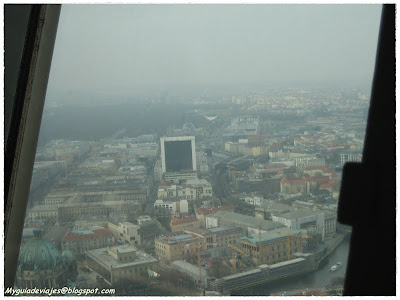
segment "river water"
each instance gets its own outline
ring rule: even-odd
[[[300,275],[295,277],[274,282],[260,286],[232,293],[232,295],[246,295],[250,296],[263,295],[269,295],[272,293],[276,293],[295,290],[302,290],[308,288],[323,288],[329,285],[336,284],[344,284],[344,279],[346,271],[350,242],[350,238],[345,238],[345,239],[328,258],[326,258],[317,271],[303,275]],[[334,272],[329,269],[338,262],[342,262],[342,266]]]

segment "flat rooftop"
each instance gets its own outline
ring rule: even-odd
[[[260,207],[256,207],[256,209],[254,210],[264,211],[264,208],[266,211],[281,212],[286,212],[293,211],[294,209],[294,207],[285,204],[279,203],[272,201],[265,201],[260,204]]]
[[[108,222],[109,220],[107,216],[108,215],[93,215],[83,214],[78,217],[75,222]]]
[[[261,272],[261,270],[257,268],[258,269],[255,269],[248,271],[235,274],[223,277],[224,280],[232,280],[238,278],[244,277],[244,276],[256,274]]]
[[[232,228],[222,227],[215,227],[217,228],[213,228],[209,229],[209,231],[214,233],[219,232],[225,231],[230,229]]]
[[[233,232],[242,230],[242,228],[237,226],[231,227],[224,226],[220,226],[220,227],[211,228],[209,229],[199,228],[193,227],[185,229],[186,231],[195,233],[203,235],[215,233]]]
[[[193,136],[181,136],[177,137],[164,137],[160,138],[161,140],[161,142],[166,141],[166,142],[173,141],[180,141],[195,140],[195,137]]]
[[[297,263],[302,262],[306,259],[302,258],[298,258],[294,259],[282,262],[276,264],[270,265],[270,269],[273,269],[282,267],[287,265],[291,265]]]
[[[134,260],[129,262],[121,262],[116,259],[108,253],[109,248],[103,248],[91,250],[87,251],[87,256],[94,260],[100,265],[105,268],[109,270],[112,268],[115,269],[120,268],[124,268],[139,265],[158,262],[157,259],[142,251],[137,250],[137,248],[132,246],[123,245],[123,246],[112,247],[114,252],[118,249],[119,252],[124,253],[134,251],[136,252],[136,256]]]
[[[186,181],[186,185],[196,185],[211,186],[211,185],[207,180],[203,178],[204,179],[191,179]]]
[[[258,228],[259,226],[259,219],[255,217],[249,216],[244,215],[232,212],[224,211],[217,211],[217,212],[213,214],[213,216],[219,219],[223,222],[228,222],[237,226],[245,227]],[[261,223],[261,229],[264,230],[270,230],[278,228],[284,227],[284,225],[276,222],[266,220],[262,220]]]
[[[324,213],[320,211],[316,211],[305,209],[298,209],[300,210],[296,210],[279,215],[279,217],[282,217],[288,219],[296,219],[301,218],[318,215],[324,214]]]
[[[176,240],[182,240],[190,238],[194,237],[193,236],[189,234],[180,234],[182,235],[178,235],[174,237]]]
[[[202,241],[203,241],[202,238],[199,237],[195,235],[190,234],[186,234],[181,232],[179,234],[175,235],[169,235],[157,238],[160,241],[165,242],[169,244],[182,243],[187,241],[187,242],[195,240]]]
[[[120,245],[122,246],[115,247],[111,247],[109,250],[116,253],[124,253],[137,252],[138,251],[136,247],[134,247],[126,245]]]
[[[303,235],[307,233],[306,231],[302,230],[295,230],[285,227],[281,227],[283,228],[279,228],[265,232],[264,231],[261,235],[261,243],[266,243],[283,239],[285,239],[290,235]],[[260,240],[258,234],[253,235],[255,236],[243,237],[239,239],[244,241],[246,240],[254,244],[259,244]]]
[[[221,227],[212,228],[208,230],[212,233],[217,233],[232,232],[242,231],[242,228],[237,226],[233,227],[227,227],[219,226]]]
[[[171,264],[179,269],[183,269],[192,274],[199,276],[200,272],[200,270],[198,266],[197,266],[181,260],[178,260],[171,263]],[[206,271],[203,267],[203,271],[202,272],[204,277],[207,277]]]
[[[183,230],[187,231],[203,235],[205,235],[210,232],[209,231],[203,228],[192,227],[188,228],[187,228]]]

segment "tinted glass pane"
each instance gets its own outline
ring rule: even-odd
[[[58,288],[85,288],[114,289],[115,295],[303,295],[334,295],[342,293],[351,229],[335,222],[343,164],[349,161],[361,161],[381,11],[381,5],[63,5],[31,186],[16,281],[17,287]]]

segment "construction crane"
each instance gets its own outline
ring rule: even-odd
[[[313,237],[309,235],[305,235],[289,234],[288,236],[287,234],[288,240],[288,260],[291,260],[291,239],[294,237],[308,238],[312,238]]]
[[[235,166],[227,165],[227,169],[228,168],[230,173],[236,174],[240,174],[241,172],[237,170]]]
[[[262,235],[261,231],[262,227],[262,219],[258,219],[258,235],[259,243],[258,248],[259,246],[259,252],[258,265],[261,265],[263,261],[263,248],[261,244],[262,240]]]
[[[252,158],[250,161],[250,169],[253,173],[255,170],[255,166],[254,161]]]
[[[246,254],[247,253],[243,250],[239,248],[232,244],[228,244],[228,246],[232,248],[232,262],[234,270],[234,273],[236,273],[236,260],[235,251],[236,251],[242,254]]]
[[[197,254],[198,264],[199,272],[200,284],[201,286],[203,282],[202,273],[201,256],[201,248],[205,247],[203,246],[207,246],[211,245],[214,246],[214,244],[208,243],[200,243],[200,245],[193,245],[191,246],[187,245],[189,249],[197,249]]]

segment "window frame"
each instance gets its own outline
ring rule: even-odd
[[[5,287],[13,287],[16,273],[19,251],[22,235],[22,230],[25,217],[33,168],[47,87],[60,13],[61,5],[36,4],[30,6],[29,19],[25,36],[15,37],[24,40],[22,55],[20,62],[18,76],[14,98],[6,97],[5,102],[12,103],[13,107],[8,135],[5,139],[4,182],[5,216],[4,273],[4,281]],[[27,16],[22,15],[18,7],[9,4],[4,6],[4,10],[14,10],[9,14],[22,19]],[[5,35],[12,35],[14,28],[5,23]],[[11,81],[5,80],[5,85],[13,84]],[[8,57],[12,57],[14,53],[9,53]],[[20,7],[26,9],[26,5]]]

